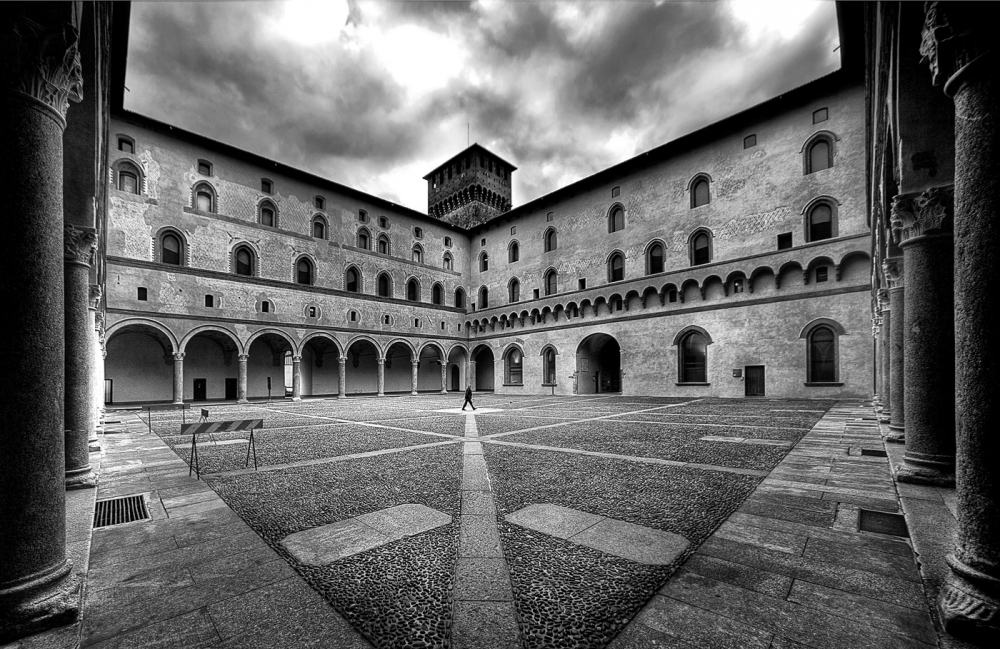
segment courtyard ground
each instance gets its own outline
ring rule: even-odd
[[[898,500],[871,407],[861,402],[641,398],[599,395],[573,398],[476,395],[477,412],[460,412],[457,394],[206,406],[210,421],[264,419],[254,436],[258,469],[246,468],[248,431],[199,435],[200,480],[188,475],[191,435],[180,435],[180,412],[109,411],[97,499],[146,493],[152,520],[96,529],[90,542],[85,611],[76,633],[82,646],[117,647],[594,647],[931,647],[938,643],[911,545],[902,537],[858,531],[859,510],[898,512]]]

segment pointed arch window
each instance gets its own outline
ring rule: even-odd
[[[391,297],[392,287],[391,278],[385,273],[380,273],[377,279],[377,295],[381,297]]]
[[[510,281],[509,286],[509,302],[512,303],[518,302],[520,299],[520,283],[518,279],[515,278]]]
[[[463,288],[457,288],[455,292],[454,303],[456,308],[465,308],[466,297]]]
[[[411,260],[416,263],[423,263],[423,249],[419,245],[415,245],[412,249],[411,254]]]
[[[259,224],[270,227],[276,227],[277,223],[277,211],[274,205],[271,201],[264,201],[260,204],[259,211]]]
[[[485,309],[489,307],[489,291],[487,287],[483,286],[479,292],[479,310]]]
[[[345,274],[345,291],[357,293],[361,291],[361,277],[359,271],[354,267],[349,267]]]
[[[183,251],[181,239],[176,233],[170,232],[162,234],[160,245],[161,263],[178,266],[182,265],[182,253]]]
[[[407,283],[407,300],[412,301],[420,301],[420,286],[418,280],[412,277]]]
[[[557,231],[553,228],[549,228],[544,235],[544,252],[549,252],[555,250],[557,247]]]
[[[707,383],[707,348],[708,342],[705,336],[697,331],[691,331],[682,337],[679,344],[679,379],[681,383]]]
[[[256,271],[256,257],[252,250],[247,246],[240,246],[234,252],[234,271],[237,275],[246,276],[254,276]]]
[[[450,253],[445,253],[443,256],[443,268],[446,270],[453,270],[453,259]]]
[[[551,347],[547,347],[543,352],[543,385],[556,385],[556,357],[557,355],[555,349]]]
[[[807,174],[827,169],[833,166],[832,162],[831,149],[830,143],[825,139],[819,139],[811,145],[808,150],[807,165]]]
[[[658,243],[655,243],[647,249],[647,274],[653,274],[662,273],[664,270],[664,248],[662,244]]]
[[[377,243],[377,252],[381,254],[388,255],[390,254],[390,242],[389,238],[385,234],[381,234],[378,238]]]
[[[508,251],[508,262],[513,263],[519,261],[519,245],[517,241],[512,241],[509,246]]]
[[[692,236],[690,242],[691,265],[700,265],[710,263],[712,259],[712,251],[711,247],[712,239],[708,230],[698,230]]]
[[[808,334],[808,383],[834,383],[838,381],[837,362],[837,335],[829,326],[817,326]]]
[[[318,215],[313,217],[312,228],[312,235],[314,238],[325,239],[327,231],[326,223],[322,216]]]
[[[624,209],[619,205],[615,205],[609,214],[608,219],[608,232],[612,233],[626,229],[625,228],[625,216]]]
[[[695,208],[706,205],[710,203],[710,188],[708,176],[700,176],[695,179],[691,186],[691,207]]]
[[[296,281],[298,284],[309,285],[313,285],[313,266],[310,260],[303,258],[298,261],[296,265]]]
[[[357,247],[363,250],[371,250],[371,236],[367,228],[360,228],[357,233]]]
[[[432,303],[436,305],[443,305],[444,301],[443,295],[444,291],[440,283],[435,283],[432,287]]]
[[[622,254],[615,252],[610,258],[608,262],[608,281],[613,282],[622,281],[624,278],[624,258]]]
[[[511,385],[523,385],[523,354],[520,349],[514,347],[509,350],[505,356],[504,362],[505,370],[505,383]]]
[[[557,294],[557,286],[558,276],[555,269],[551,269],[544,274],[544,288],[546,296]]]
[[[196,208],[199,211],[212,213],[215,212],[215,198],[213,193],[203,186],[198,189],[195,196]]]
[[[807,241],[812,242],[834,237],[834,215],[832,207],[828,202],[820,202],[810,208],[808,212],[807,221]]]
[[[488,270],[489,262],[488,253],[482,252],[479,259],[479,268],[480,272],[484,272]]]
[[[118,178],[117,189],[124,192],[137,195],[141,194],[140,187],[140,174],[130,165],[122,165],[118,172]]]

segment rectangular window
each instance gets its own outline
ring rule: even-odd
[[[744,284],[743,279],[735,279],[733,285],[733,294],[740,293],[744,293]]]
[[[357,312],[352,310],[351,312],[350,310],[349,317],[350,321],[354,322],[357,321],[358,317],[358,313]]]
[[[271,194],[273,186],[271,181],[267,179],[261,179],[261,191]]]
[[[511,235],[515,235],[516,233],[516,226],[512,226],[510,232]]]
[[[820,267],[816,269],[816,283],[825,282],[828,280],[828,267]]]
[[[757,143],[757,139],[755,134],[751,134],[744,138],[744,149],[748,149],[754,147]]]
[[[813,124],[817,124],[826,121],[828,118],[828,108],[822,108],[817,110],[813,114]]]
[[[418,319],[414,319],[414,326],[415,328],[419,328],[420,326],[420,320]]]
[[[452,240],[450,237],[446,236],[444,239],[444,244],[447,248],[452,246]]]
[[[214,307],[214,296],[212,295],[205,295],[205,307],[212,308]]]
[[[147,301],[147,289],[144,287],[137,287],[137,301]]]
[[[778,250],[782,250],[791,248],[793,244],[792,233],[782,233],[777,236],[777,246]]]
[[[440,327],[443,332],[445,329],[445,324],[443,321],[440,323]]]
[[[534,299],[538,299],[540,294],[540,290],[536,288],[536,289],[533,290],[533,297]]]
[[[134,154],[134,144],[132,141],[122,138],[118,138],[118,149],[126,153]]]
[[[617,186],[612,189],[612,198],[615,198],[620,196],[620,186]]]
[[[314,204],[317,209],[324,209],[325,205],[325,199],[321,196],[315,196],[314,200]]]
[[[266,313],[270,312],[270,305],[268,301],[263,301],[261,304],[261,311],[262,313]]]
[[[578,290],[582,290],[586,289],[586,278],[582,278],[578,280]]]
[[[202,175],[212,175],[212,167],[210,163],[206,161],[200,160],[198,162],[198,173]]]
[[[677,301],[677,292],[675,289],[671,289],[668,293],[668,302],[673,303]]]
[[[549,222],[553,221],[554,217],[554,213],[552,212],[548,212],[546,216],[546,221]]]

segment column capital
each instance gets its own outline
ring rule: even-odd
[[[921,43],[919,49],[921,60],[929,65],[932,76],[932,83],[936,86],[944,84],[946,94],[953,94],[953,82],[963,69],[993,49],[991,30],[983,27],[983,23],[990,24],[983,9],[961,3],[932,1],[924,4],[924,22],[921,32]]]
[[[411,360],[411,365],[414,367],[418,367],[420,362],[419,360]]]
[[[249,358],[249,354],[239,354],[238,357],[238,361],[242,363],[243,363],[247,362]]]
[[[384,358],[380,358],[376,360],[378,361],[377,362],[380,366],[385,364],[385,360]]]
[[[342,366],[346,365],[346,363],[347,359],[345,357],[341,356],[337,359],[337,360],[340,365]]]
[[[83,228],[67,224],[64,227],[64,262],[90,267],[96,254],[96,243],[97,237],[95,228]]]
[[[176,352],[172,354],[174,360],[177,361],[183,361],[184,358],[186,354],[185,352]]]
[[[103,290],[101,286],[96,284],[91,284],[89,288],[89,308],[95,310],[97,309],[103,294]]]
[[[950,234],[953,228],[954,212],[954,188],[952,184],[928,189],[924,191],[897,195],[893,200],[891,220],[893,236],[897,244],[901,245],[914,238],[925,235],[938,234]]]
[[[293,355],[292,358],[293,363],[297,363],[301,362],[302,357],[298,355]]]
[[[900,288],[904,288],[904,261],[902,256],[884,258],[882,266],[884,276],[886,280],[888,289]]]
[[[81,60],[78,48],[81,11],[77,3],[63,3],[66,8],[27,8],[4,12],[4,27],[0,32],[0,78],[5,90],[31,98],[50,109],[65,128],[65,120],[70,101],[79,102],[83,99],[83,81]],[[32,18],[45,20],[44,25]]]

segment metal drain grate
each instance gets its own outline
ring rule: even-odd
[[[861,449],[861,455],[864,456],[883,457],[887,457],[887,452],[883,450],[879,449]]]
[[[859,524],[859,530],[863,531],[909,538],[909,532],[903,515],[863,509],[860,509]]]
[[[150,518],[143,495],[134,495],[100,501],[96,503],[93,528],[99,528],[148,519]]]

